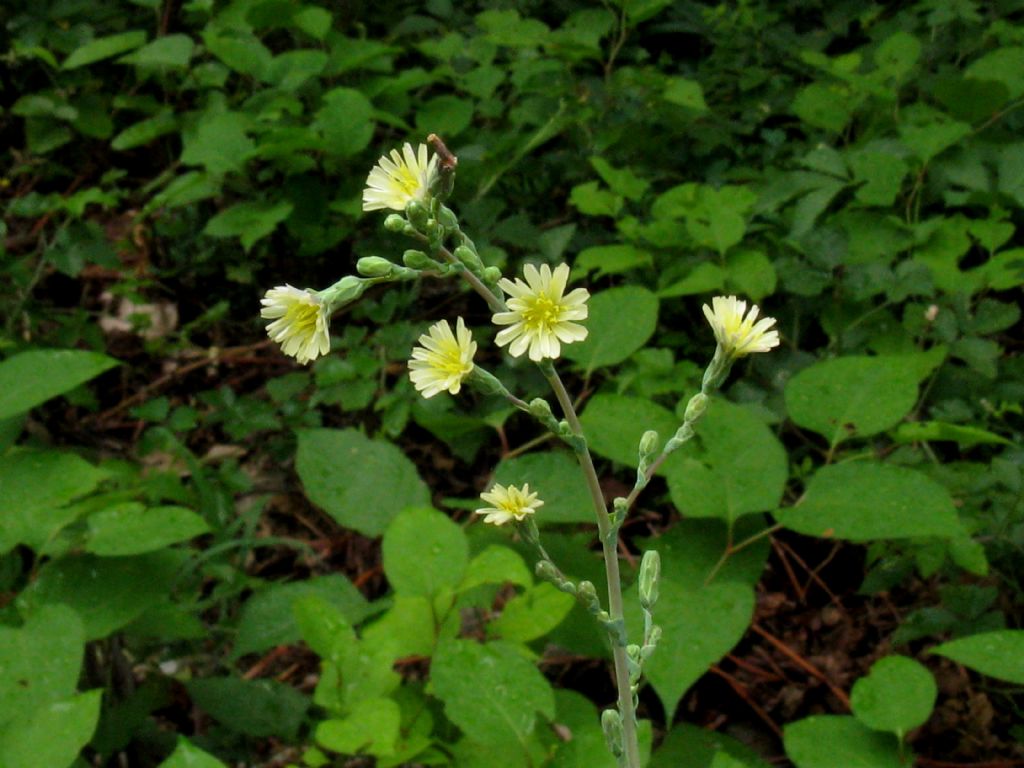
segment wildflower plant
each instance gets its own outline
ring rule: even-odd
[[[461,316],[453,327],[442,318],[421,335],[408,363],[410,380],[425,399],[444,391],[456,396],[465,384],[487,394],[500,395],[573,449],[589,490],[602,549],[606,583],[603,601],[594,583],[569,579],[545,549],[535,518],[543,515],[543,489],[496,484],[479,494],[484,505],[475,511],[487,524],[512,525],[537,554],[536,574],[575,598],[607,634],[612,650],[618,705],[603,712],[601,722],[608,748],[623,768],[640,768],[636,706],[645,661],[656,651],[662,632],[654,621],[662,563],[656,551],[646,551],[642,559],[637,584],[644,621],[642,637],[630,639],[626,628],[617,544],[619,531],[637,498],[667,457],[695,435],[695,426],[738,358],[772,350],[780,341],[773,321],[734,296],[715,298],[703,308],[718,346],[704,374],[701,390],[688,401],[681,424],[666,442],[654,430],[645,431],[637,448],[638,468],[633,489],[607,506],[574,401],[555,368],[564,346],[586,340],[589,292],[583,287],[567,292],[571,267],[525,264],[521,276],[505,277],[497,267],[484,264],[473,242],[446,203],[453,188],[457,159],[437,136],[430,135],[428,145],[405,145],[382,156],[367,178],[362,204],[365,211],[392,210],[383,223],[387,231],[409,237],[417,247],[404,251],[401,265],[377,256],[358,259],[356,275],[347,276],[323,291],[303,291],[287,286],[270,290],[263,301],[269,335],[302,364],[329,352],[328,320],[333,311],[357,299],[369,285],[434,277],[462,277],[487,304],[498,330],[494,342],[514,357],[528,357],[547,380],[563,418],[557,419],[549,401],[539,396],[528,401],[511,392],[505,384],[475,361],[477,344]]]

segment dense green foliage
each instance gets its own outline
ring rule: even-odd
[[[573,600],[533,576],[529,550],[465,514],[489,481],[527,482],[544,492],[539,520],[551,555],[574,577],[600,582],[587,496],[571,456],[498,400],[417,397],[404,372],[409,348],[430,321],[459,312],[485,337],[490,315],[457,281],[427,281],[369,294],[334,322],[333,354],[297,369],[264,340],[257,316],[262,291],[285,281],[322,288],[352,270],[358,255],[400,257],[400,242],[359,210],[363,183],[377,156],[433,131],[460,157],[452,201],[487,264],[515,272],[522,261],[573,263],[573,279],[593,292],[589,341],[567,349],[562,362],[611,496],[633,479],[637,442],[646,428],[671,436],[715,346],[699,309],[712,293],[740,293],[778,319],[784,345],[734,374],[698,429],[698,438],[665,464],[623,537],[662,552],[661,646],[645,668],[641,734],[652,766],[760,766],[783,751],[796,767],[905,766],[912,751],[929,753],[937,676],[965,666],[992,713],[984,750],[964,758],[1020,757],[1024,684],[1024,9],[1018,1],[922,0],[893,7],[863,2],[332,4],[292,0],[7,1],[0,16],[10,42],[3,57],[3,243],[0,271],[0,767],[346,765],[344,755],[374,755],[378,766],[609,766],[597,711],[611,700],[604,681],[565,686],[541,665],[550,647],[573,657],[606,659],[603,637]],[[761,756],[728,736],[698,730],[700,703],[680,704],[737,644],[761,633],[775,540],[810,549],[839,540],[854,567],[839,587],[860,600],[899,603],[897,627],[863,646],[839,693],[796,702],[779,738]],[[501,378],[535,394],[543,382],[530,368],[489,352]],[[939,707],[966,708],[967,684],[939,686]]]

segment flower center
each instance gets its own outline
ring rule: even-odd
[[[307,335],[312,335],[316,331],[319,313],[319,306],[315,303],[297,303],[289,307],[287,313],[288,325],[292,327],[295,331]]]
[[[436,355],[436,359],[431,361],[434,368],[446,374],[462,376],[472,370],[472,363],[467,364],[463,362],[461,355],[461,349],[457,343],[448,342],[443,344],[441,349]]]
[[[402,192],[411,198],[415,196],[419,191],[420,183],[419,177],[406,165],[402,164],[398,170],[397,175],[393,177],[395,182]]]
[[[534,331],[546,331],[558,323],[561,307],[544,294],[533,298],[528,307],[522,311],[523,322],[527,329]]]

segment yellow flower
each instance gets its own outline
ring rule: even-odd
[[[407,205],[414,200],[420,202],[424,201],[437,174],[437,155],[428,158],[428,147],[421,143],[415,152],[409,143],[405,143],[400,154],[398,150],[391,150],[390,155],[382,156],[375,167],[369,173],[363,195],[363,210],[368,211],[384,209],[391,209],[404,212]]]
[[[477,345],[460,316],[454,335],[447,321],[443,320],[431,326],[428,333],[419,337],[420,346],[414,347],[409,365],[411,379],[415,387],[427,399],[446,389],[453,395],[459,393],[463,379],[471,373],[474,367],[473,360]]]
[[[736,296],[728,297],[714,297],[712,301],[713,309],[704,304],[703,311],[712,327],[717,341],[724,353],[734,358],[740,357],[753,353],[766,352],[779,345],[778,330],[769,330],[776,322],[775,318],[765,317],[755,323],[760,310],[754,304],[744,318],[746,302],[738,300]]]
[[[330,307],[321,301],[318,293],[308,290],[301,290],[288,285],[268,289],[262,301],[261,317],[274,320],[266,327],[269,337],[280,344],[284,353],[297,359],[299,363],[305,364],[328,352],[330,348],[329,327]]]
[[[485,515],[484,522],[499,525],[505,524],[511,520],[521,521],[531,515],[545,503],[537,498],[537,492],[530,493],[529,484],[524,484],[521,490],[513,485],[506,487],[495,483],[489,492],[481,493],[481,499],[493,506],[476,509],[475,514]]]
[[[517,358],[528,350],[530,359],[537,362],[545,358],[557,358],[560,354],[560,342],[567,344],[585,340],[588,330],[574,321],[587,319],[588,313],[587,301],[590,295],[586,289],[578,288],[563,297],[570,270],[567,264],[560,264],[553,272],[548,265],[542,265],[539,270],[530,263],[524,267],[525,282],[517,277],[515,282],[504,278],[497,283],[509,297],[507,303],[508,311],[495,313],[492,318],[494,324],[510,326],[497,333],[496,342],[499,346],[509,345],[509,353]]]

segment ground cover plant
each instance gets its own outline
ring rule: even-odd
[[[820,3],[382,4],[366,7],[270,0],[93,3],[48,0],[4,4],[3,147],[3,335],[0,394],[0,766],[617,765],[686,766],[1012,766],[1023,761],[1019,685],[1024,684],[1021,322],[1024,14],[1016,2]],[[490,372],[514,396],[547,392],[546,367],[530,363],[532,344],[466,285],[467,274],[501,300],[519,277],[560,279],[571,264],[564,298],[586,294],[586,315],[552,348],[565,395],[529,412],[455,368],[440,378],[427,339],[474,338],[473,370]],[[696,421],[686,416],[717,343],[701,307],[732,295],[775,319],[779,347],[739,359]],[[369,175],[382,153],[427,142],[436,133],[459,162],[444,207],[389,206],[388,185]],[[603,558],[592,503],[599,497],[615,518],[617,497],[630,501]],[[622,569],[624,625],[603,596],[608,560]],[[280,320],[289,300],[312,301],[313,336]],[[632,699],[614,679],[615,655],[635,690],[639,755],[629,754]],[[646,476],[665,441],[690,421],[695,435]],[[487,526],[483,509],[525,512],[523,525]],[[595,465],[596,489],[578,473],[579,430]],[[331,318],[303,288],[335,285]]]

